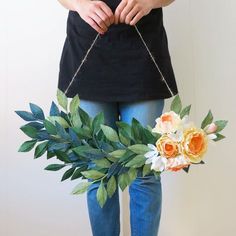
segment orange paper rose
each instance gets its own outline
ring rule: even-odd
[[[163,135],[161,138],[160,137],[156,143],[157,150],[160,152],[161,156],[163,156],[167,158],[174,157],[176,157],[179,153],[179,147],[178,143],[175,142],[166,135]]]
[[[205,153],[207,149],[208,143],[208,139],[205,133],[202,129],[198,129],[194,127],[192,127],[184,131],[184,135],[182,143],[181,141],[182,153],[187,156],[189,156],[188,157],[192,163],[199,163],[202,159],[202,158]]]

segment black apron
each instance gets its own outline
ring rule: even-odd
[[[112,24],[105,33],[104,35],[100,35],[90,52],[84,64],[83,64],[66,94],[69,98],[78,94],[81,99],[101,101],[136,101],[152,99],[159,99],[168,98],[178,93],[178,90],[169,54],[167,36],[163,24],[163,17],[162,8],[151,9],[149,14],[141,18],[136,24],[141,34],[160,69],[173,94],[171,94],[166,85],[161,79],[161,76],[150,56],[135,28],[125,23]],[[77,12],[69,11],[67,22],[67,36],[64,45],[61,57],[58,84],[58,88],[65,92],[87,51],[90,47],[98,32],[91,27],[88,23],[83,20]],[[120,1],[118,0],[106,0],[105,2],[114,12]]]

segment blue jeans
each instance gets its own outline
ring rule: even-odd
[[[152,174],[142,177],[142,173],[139,171],[136,179],[131,184],[129,187],[130,203],[129,201],[130,213],[131,236],[157,236],[159,228],[160,219],[161,215],[162,197],[161,177],[157,178]],[[130,124],[133,117],[135,117],[144,127],[148,124],[152,127],[154,127],[156,118],[161,115],[164,105],[164,99],[150,100],[134,102],[107,102],[93,101],[81,99],[80,107],[86,111],[91,117],[95,117],[95,115],[101,111],[104,111],[105,121],[106,124],[116,129],[115,121],[120,120]],[[118,188],[111,198],[108,197],[105,204],[102,209],[98,203],[96,197],[96,193],[100,182],[96,182],[89,186],[87,193],[87,203],[93,236],[120,236],[120,214],[119,193]]]

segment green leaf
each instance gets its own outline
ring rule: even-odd
[[[79,117],[79,112],[77,111],[75,112],[71,115],[71,117],[73,126],[79,128],[82,126],[82,122],[80,116]]]
[[[152,131],[147,130],[149,129],[143,128],[142,129],[142,144],[146,144],[147,145],[149,143],[155,143],[157,139],[156,138],[153,134]]]
[[[33,114],[27,111],[16,111],[14,112],[24,120],[27,121],[33,121],[37,120],[33,115]]]
[[[108,196],[110,199],[115,192],[117,187],[116,180],[114,176],[111,176],[107,183],[107,190]]]
[[[120,149],[116,150],[112,152],[111,152],[108,154],[116,158],[120,158],[121,157],[125,154],[126,150],[124,149]]]
[[[92,126],[93,134],[95,134],[101,129],[100,125],[104,123],[104,114],[102,111],[98,113],[95,117],[92,122]]]
[[[38,130],[34,127],[27,124],[25,125],[20,127],[21,130],[28,136],[32,138],[36,138],[37,136],[37,134]]]
[[[60,150],[55,150],[55,151],[57,158],[58,159],[63,162],[69,163],[70,161],[67,154],[64,152]]]
[[[53,125],[50,121],[46,120],[43,121],[45,128],[49,134],[56,135],[57,133],[55,125]]]
[[[119,139],[120,137],[121,143],[122,143],[127,146],[129,146],[131,141],[130,139],[125,136],[127,135],[125,135],[123,130],[122,129],[118,129]]]
[[[46,118],[54,125],[57,125],[54,123],[58,122],[63,128],[67,128],[70,127],[70,126],[67,121],[63,118],[59,116],[50,116]]]
[[[68,100],[65,94],[59,89],[57,89],[57,98],[58,104],[62,107],[67,111],[68,101]]]
[[[45,118],[43,110],[37,105],[32,103],[31,103],[29,104],[30,106],[31,112],[32,112],[35,118],[42,120],[46,119]]]
[[[191,109],[191,105],[190,105],[186,107],[181,111],[180,116],[181,120],[185,115],[189,115]]]
[[[92,161],[99,167],[104,168],[108,168],[112,165],[111,164],[107,159],[103,158],[102,159],[94,160]]]
[[[135,118],[133,116],[131,124],[131,132],[132,138],[133,136],[137,144],[138,143],[142,143],[142,131],[143,131],[141,123]]]
[[[131,132],[131,127],[128,123],[120,121],[116,121],[116,124],[118,128],[119,134],[119,136],[121,140],[121,142],[128,146],[130,142],[130,140],[134,140],[133,139]]]
[[[27,152],[31,150],[32,150],[32,149],[35,145],[37,142],[37,140],[31,140],[24,142],[20,147],[18,150],[18,152]]]
[[[83,171],[81,172],[83,176],[87,177],[85,178],[98,179],[104,176],[105,174],[96,170],[89,170],[87,171]]]
[[[130,167],[137,168],[143,166],[145,164],[146,158],[141,154],[139,155],[137,155],[131,160],[127,163],[125,165],[126,167]]]
[[[87,112],[80,107],[79,108],[79,112],[80,118],[82,123],[87,126],[90,127],[91,121],[91,119]]]
[[[103,182],[102,180],[97,191],[96,198],[97,196],[97,200],[101,208],[103,207],[107,199],[107,192],[103,183]]]
[[[212,140],[216,142],[221,140],[225,138],[225,136],[219,133],[214,134],[217,136],[215,139]]]
[[[36,146],[34,154],[34,158],[37,158],[41,156],[46,152],[48,144],[48,141],[44,141],[46,142],[43,142]]]
[[[77,147],[72,149],[72,151],[74,151],[77,155],[90,159],[100,159],[106,156],[106,154],[101,151],[101,150],[93,148],[89,146],[79,146]]]
[[[129,175],[130,183],[129,184],[134,180],[136,179],[137,175],[137,169],[135,168],[131,168],[133,167],[129,168],[128,175]]]
[[[208,113],[202,122],[201,124],[201,128],[204,129],[207,125],[212,123],[213,119],[213,116],[211,111],[210,109]]]
[[[151,164],[146,164],[143,166],[142,175],[143,177],[151,172]]]
[[[73,167],[69,169],[63,174],[61,181],[63,181],[71,177],[74,172],[76,168],[74,167]]]
[[[128,186],[129,180],[129,174],[127,173],[122,173],[122,174],[118,176],[118,184],[121,190],[124,191],[124,189]]]
[[[75,187],[72,191],[71,193],[74,194],[81,194],[87,191],[89,186],[93,183],[91,182],[80,182],[79,184],[75,186]]]
[[[85,166],[83,167],[77,168],[73,174],[71,178],[71,180],[72,180],[82,177],[82,176],[81,172],[87,169],[87,166]]]
[[[135,144],[128,147],[128,149],[129,149],[135,153],[138,154],[143,154],[149,151],[150,151],[150,149],[147,145],[141,144]]]
[[[226,120],[219,120],[214,122],[217,127],[216,133],[217,133],[223,130],[227,124],[229,122]]]
[[[78,94],[75,96],[74,96],[70,103],[70,106],[69,110],[70,108],[70,113],[73,114],[75,114],[78,110],[78,108],[80,104],[80,99],[78,95]]]
[[[182,103],[179,95],[176,95],[171,104],[171,105],[170,109],[176,113],[179,114],[182,108]]]
[[[75,127],[77,128],[73,127],[72,129],[78,136],[81,140],[82,139],[92,138],[91,130],[86,126],[82,127],[84,128],[79,128]]]
[[[52,171],[57,171],[61,169],[67,165],[64,164],[51,164],[49,165],[43,169],[47,170]]]
[[[108,140],[115,142],[119,142],[119,138],[117,132],[112,128],[103,124],[101,124],[101,127],[104,134]]]

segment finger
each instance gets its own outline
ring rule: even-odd
[[[132,9],[134,7],[135,3],[132,1],[133,2],[129,2],[124,8],[121,12],[120,14],[119,21],[122,23],[126,22],[125,21],[125,19],[127,15]]]
[[[134,17],[140,10],[140,9],[137,5],[135,6],[134,6],[130,12],[126,15],[125,22],[126,24],[130,24],[131,21]]]
[[[130,21],[130,25],[134,25],[143,17],[143,13],[139,11],[134,18]]]
[[[115,11],[115,15],[114,13],[115,19],[115,24],[118,24],[120,16],[120,14],[124,8],[126,6],[127,2],[128,1],[125,0],[121,1],[119,5],[117,7]]]
[[[99,33],[102,34],[104,34],[104,32],[97,24],[92,18],[88,17],[87,19],[87,23],[94,29]]]
[[[97,24],[102,30],[102,31],[106,31],[107,29],[107,27],[103,20],[95,13],[97,12],[93,12],[90,16]]]
[[[104,13],[105,11],[105,13],[108,17],[111,25],[112,23],[113,25],[114,19],[114,15],[112,11],[109,6],[108,7],[106,3],[105,5],[105,3],[101,1],[99,5],[100,7],[103,11]]]
[[[110,24],[109,16],[108,18],[107,14],[100,8],[97,8],[96,7],[95,12],[103,21],[108,28]]]

